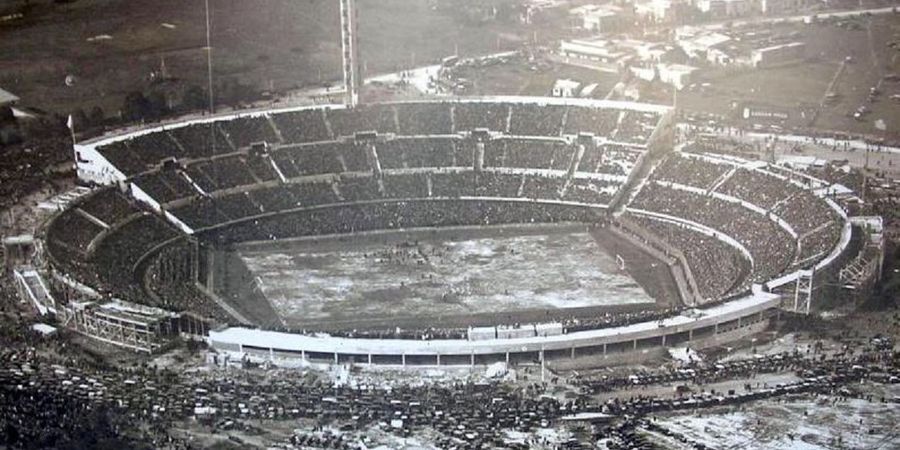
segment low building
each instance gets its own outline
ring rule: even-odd
[[[598,5],[589,4],[572,9],[570,12],[581,19],[583,28],[590,31],[605,33],[620,30],[627,21],[625,10],[618,6],[610,4]]]
[[[567,58],[573,58],[591,62],[595,66],[609,70],[617,70],[629,59],[633,57],[633,53],[621,48],[611,41],[600,39],[574,39],[576,40],[562,41],[560,44],[560,54]]]
[[[763,14],[776,15],[799,12],[808,6],[810,2],[807,0],[760,0],[760,9]]]
[[[20,98],[11,93],[0,88],[0,107],[9,106],[13,106]]]
[[[0,145],[5,145],[15,143],[21,140],[20,132],[16,118],[16,112],[13,108],[20,98],[7,91],[0,89]]]
[[[552,96],[565,98],[576,97],[581,83],[570,79],[559,79],[555,81],[552,90]]]
[[[673,0],[640,0],[634,2],[634,11],[635,15],[644,19],[659,22],[671,21],[674,17],[676,8],[680,3]]]
[[[668,84],[679,90],[690,84],[692,75],[699,69],[690,65],[661,63],[653,65],[635,66],[630,68],[631,73],[638,78],[647,81],[658,81],[662,83]]]
[[[677,43],[689,58],[701,60],[707,60],[713,64],[721,64],[720,59],[715,57],[710,60],[709,56],[711,52],[717,55],[713,50],[718,49],[732,40],[730,36],[721,33],[713,32],[698,31],[695,33],[686,33],[676,38]]]
[[[749,0],[700,0],[696,3],[697,9],[713,18],[729,18],[746,16],[754,13],[757,9],[757,2]]]
[[[806,44],[801,42],[793,42],[789,43],[755,49],[751,53],[751,64],[756,68],[768,67],[802,60],[805,56]]]
[[[680,64],[658,64],[657,69],[659,81],[673,86],[674,88],[679,90],[690,84],[693,74],[699,69],[692,66]]]

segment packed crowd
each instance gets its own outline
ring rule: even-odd
[[[702,233],[691,230],[680,225],[629,214],[629,218],[667,242],[674,247],[682,251],[702,297],[708,301],[715,301],[741,290],[749,272],[749,264],[738,251],[720,240]]]
[[[167,169],[157,171],[143,174],[133,178],[133,183],[159,203],[163,204],[183,198],[188,198],[195,195],[199,192],[187,178],[173,170]],[[196,181],[199,186],[204,189],[210,185],[205,180],[207,179],[197,176]]]
[[[652,183],[647,183],[630,206],[634,208],[670,215],[699,223],[731,237],[741,243],[752,254],[754,261],[754,268],[751,278],[753,282],[765,281],[782,273],[793,261],[796,250],[796,243],[788,233],[769,218],[736,204],[717,199],[711,196],[668,188]]]
[[[484,167],[508,167],[541,169],[563,171],[568,170],[574,154],[574,148],[561,141],[551,141],[514,138],[507,139],[494,139],[485,143],[484,156]]]
[[[672,182],[707,190],[712,188],[715,182],[719,180],[732,168],[728,165],[715,163],[702,159],[674,154],[670,154],[654,172],[654,178],[663,181]]]
[[[203,159],[245,150],[258,142],[298,149],[295,145],[339,140],[354,136],[358,132],[373,131],[401,136],[437,136],[469,131],[480,128],[515,136],[559,137],[564,134],[593,133],[599,136],[613,136],[617,141],[644,145],[659,119],[656,114],[584,107],[548,106],[524,104],[448,102],[444,103],[419,103],[368,105],[352,109],[338,108],[269,113],[167,128],[103,145],[99,149],[108,160],[130,177],[159,166],[162,161],[173,157],[186,160]],[[567,170],[569,158],[551,156],[556,150],[550,149],[549,161],[539,161],[522,166]],[[314,168],[306,169],[307,162],[292,162],[301,174],[307,170],[317,173]],[[361,165],[348,161],[345,171]],[[455,165],[466,165],[458,157]],[[388,166],[397,160],[387,157]],[[522,151],[517,144],[511,151]],[[412,161],[410,167],[417,167]]]
[[[613,175],[626,176],[631,173],[641,155],[641,152],[629,149],[617,145],[607,144],[600,146],[590,146],[586,147],[577,169],[580,172],[609,174]]]
[[[686,155],[671,155],[653,172],[653,179],[681,184],[721,193],[745,201],[768,211],[787,222],[799,236],[801,250],[794,260],[801,265],[807,265],[811,259],[825,255],[836,245],[841,233],[842,220],[838,213],[810,191],[764,171],[733,166]],[[797,179],[796,175],[787,172],[778,174]]]
[[[630,312],[614,312],[594,313],[588,312],[578,315],[559,314],[549,311],[540,322],[518,323],[512,315],[505,319],[491,318],[487,327],[493,327],[496,336],[500,336],[499,330],[506,328],[527,331],[532,336],[541,336],[540,326],[547,324],[561,324],[563,334],[607,328],[613,328],[651,321],[658,321],[672,316],[678,313],[680,309],[671,308],[649,309]],[[336,337],[386,339],[425,340],[470,339],[469,328],[461,327],[432,327],[420,329],[412,329],[399,327],[379,329],[325,329],[313,331],[301,328],[277,327],[281,331],[312,335],[323,333]],[[521,332],[516,336],[523,336]]]
[[[347,204],[333,207],[265,217],[252,221],[237,223],[228,227],[209,232],[225,242],[238,242],[254,240],[271,240],[302,236],[338,234],[375,230],[385,230],[420,227],[426,224],[431,227],[528,223],[584,222],[592,220],[592,213],[582,207],[556,204],[537,204],[505,201],[436,199],[405,202],[376,202],[361,204]]]
[[[379,175],[345,173],[314,181],[284,184],[222,195],[197,197],[194,201],[171,207],[169,211],[194,229],[200,229],[235,220],[293,209],[390,199],[448,199],[464,197],[487,197],[496,198],[570,201],[592,205],[609,203],[621,185],[618,181],[596,178],[574,178],[564,193],[566,179],[560,174],[556,176],[522,173],[512,173],[487,170],[476,173],[470,170],[436,172],[383,172]]]
[[[392,105],[384,105],[374,104],[372,105],[362,105],[352,109],[340,108],[327,110],[326,115],[333,137],[353,136],[355,132],[375,131],[382,133],[398,133],[398,127],[395,109]]]
[[[238,324],[234,319],[204,293],[199,291],[194,282],[194,268],[195,260],[198,256],[193,247],[193,243],[185,237],[180,240],[172,242],[163,248],[149,260],[145,271],[147,288],[155,297],[144,296],[141,303],[164,308],[171,311],[184,312],[191,312],[206,318],[212,318],[221,323]],[[256,319],[260,318],[247,313],[245,306],[252,304],[249,300],[246,304],[236,304],[231,306],[239,309],[244,316]],[[261,319],[259,323],[265,323]]]
[[[615,130],[611,134],[611,140],[618,142],[637,144],[643,144],[647,142],[653,132],[656,128],[659,116],[653,113],[645,113],[633,111],[622,111],[617,121]]]
[[[457,162],[454,147],[460,144],[458,138],[446,137],[431,137],[427,138],[413,137],[403,137],[375,143],[379,162],[382,169],[398,169],[431,167],[440,168],[447,167],[462,166],[464,161]]]
[[[565,318],[561,321],[563,325],[564,333],[583,331],[606,328],[613,328],[651,321],[658,321],[672,316],[678,313],[680,309],[672,308],[663,308],[661,309],[650,309],[633,312],[611,313],[604,313],[596,316],[576,317],[571,317]]]
[[[254,117],[246,116],[242,116],[226,121],[217,122],[224,135],[229,141],[234,148],[240,149],[249,147],[253,144],[262,142],[273,143],[279,142],[279,138],[274,129],[269,122],[267,116],[258,116]]]

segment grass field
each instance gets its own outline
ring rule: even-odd
[[[434,235],[398,233],[337,240],[296,242],[287,249],[283,243],[271,248],[250,247],[240,250],[241,256],[253,274],[258,277],[262,290],[287,323],[299,326],[311,323],[351,324],[389,318],[395,323],[397,319],[419,317],[423,323],[463,316],[493,316],[508,320],[508,315],[517,313],[565,315],[564,311],[608,306],[629,305],[652,307],[654,301],[628,275],[619,271],[614,260],[603,251],[583,229],[551,229],[529,230],[501,229],[449,231]]]
[[[152,4],[122,0],[85,0],[64,4],[33,0],[23,19],[0,23],[0,87],[20,95],[23,104],[64,113],[79,107],[101,106],[109,115],[120,109],[126,92],[148,88],[150,74],[159,69],[163,58],[169,75],[190,84],[206,87],[206,66],[204,1],[198,0],[155,0]],[[236,82],[279,91],[315,86],[340,79],[340,61],[338,1],[334,0],[211,0],[213,67],[216,84]],[[457,50],[464,57],[512,49],[539,31],[542,39],[553,39],[556,26],[522,24],[502,18],[484,19],[479,15],[487,8],[513,3],[509,0],[482,2],[446,0],[358,0],[360,56],[369,75],[437,62]],[[0,13],[19,11],[23,2],[0,2]],[[76,83],[70,87],[65,84],[66,75],[75,75]]]
[[[546,67],[531,69],[528,64],[518,64],[498,65],[481,68],[469,68],[460,71],[460,75],[472,81],[474,87],[466,95],[511,95],[550,96],[553,84],[556,80],[566,78],[581,82],[583,87],[596,82],[597,86],[594,92],[595,97],[603,98],[619,80],[619,75],[569,65],[555,64]]]

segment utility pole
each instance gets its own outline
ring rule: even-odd
[[[357,24],[357,14],[355,4],[355,0],[340,0],[341,29],[342,61],[343,80],[345,92],[345,99],[344,103],[349,107],[355,107],[359,102],[359,92],[361,84],[360,75],[361,77],[358,59]]]
[[[212,58],[211,33],[209,4],[209,0],[205,0],[206,30],[206,47],[207,55],[208,77],[208,101],[210,114],[214,113],[213,81]]]

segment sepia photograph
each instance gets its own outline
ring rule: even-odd
[[[0,0],[0,449],[531,450],[900,450],[900,0]]]

